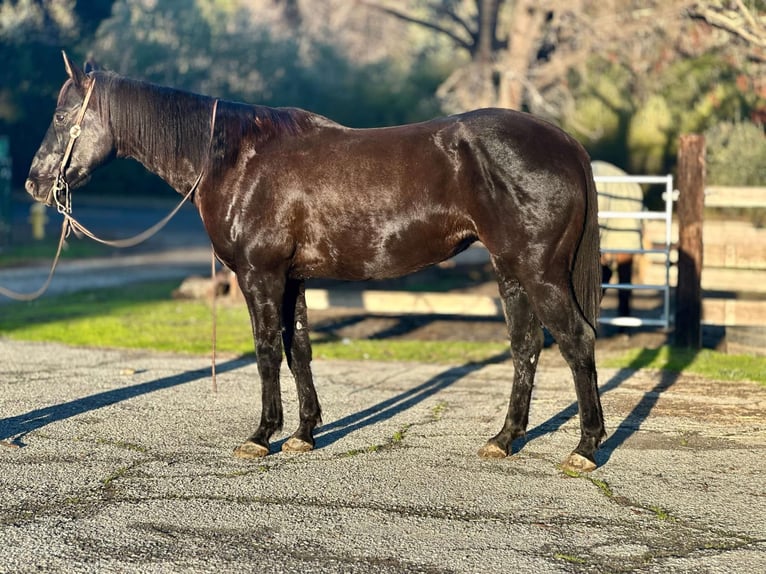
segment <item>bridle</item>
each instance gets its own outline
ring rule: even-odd
[[[65,174],[66,168],[71,156],[75,142],[82,132],[81,125],[88,107],[96,82],[95,77],[93,77],[88,88],[73,125],[69,128],[69,138],[57,173],[56,180],[49,193],[46,199],[46,203],[50,204],[51,195],[52,193],[58,212],[62,214],[67,214],[71,213],[71,196]],[[63,202],[60,196],[63,191]]]
[[[72,207],[70,190],[65,175],[66,167],[70,159],[75,142],[82,132],[81,125],[95,85],[95,78],[92,79],[74,123],[69,129],[69,139],[57,173],[56,180],[45,200],[49,205],[52,193],[58,212],[63,215],[62,229],[56,253],[45,283],[34,293],[19,293],[0,286],[0,294],[16,300],[31,301],[41,296],[50,285],[66,239],[71,228],[100,243],[119,248],[131,247],[143,242],[161,230],[193,195],[203,178],[213,143],[218,103],[218,99],[215,99],[212,107],[208,148],[208,155],[204,162],[196,179],[189,190],[176,207],[160,221],[143,232],[133,237],[119,240],[103,240],[86,228],[71,215]],[[211,274],[213,282],[213,314],[211,370],[213,392],[217,392],[216,371],[216,337],[215,270],[216,255],[213,248],[211,260]],[[63,193],[63,199],[59,196]]]
[[[58,210],[63,216],[62,228],[57,250],[45,283],[37,290],[31,293],[19,293],[0,286],[0,294],[13,299],[24,301],[31,301],[41,296],[47,289],[51,282],[66,239],[72,229],[98,242],[112,247],[123,248],[135,246],[145,241],[161,230],[176,214],[187,200],[191,198],[198,187],[205,173],[208,162],[204,162],[196,179],[189,190],[174,209],[156,224],[135,236],[119,240],[106,240],[98,237],[79,222],[71,214],[72,208],[71,193],[65,175],[66,166],[69,162],[75,142],[82,132],[82,124],[96,81],[93,77],[74,122],[69,131],[69,138],[56,176],[56,180],[46,199],[46,204],[51,205],[51,194]],[[210,138],[208,146],[208,158],[213,142],[218,104],[217,99],[213,102],[210,125]]]
[[[58,210],[64,217],[64,226],[69,227],[97,242],[113,247],[120,248],[132,247],[145,241],[162,229],[182,207],[184,203],[192,197],[205,173],[206,162],[204,162],[196,179],[189,190],[179,203],[167,216],[151,227],[133,237],[119,240],[107,240],[100,238],[74,218],[72,214],[72,202],[70,190],[65,174],[76,141],[82,132],[82,122],[90,100],[96,81],[93,76],[74,123],[69,129],[69,138],[57,174],[56,179],[45,202],[50,204],[51,194]],[[213,142],[218,104],[218,99],[215,99],[212,107],[208,148],[208,158]]]

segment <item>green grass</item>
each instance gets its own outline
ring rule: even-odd
[[[172,300],[171,293],[178,283],[166,281],[116,289],[103,289],[43,298],[33,302],[3,305],[0,315],[0,336],[21,340],[58,342],[80,346],[139,348],[197,354],[208,354],[211,348],[211,307],[205,301]],[[318,335],[314,340],[313,353],[315,358],[323,359],[415,361],[441,363],[480,361],[493,357],[507,349],[505,342],[491,343],[450,341],[370,340],[329,340]],[[217,348],[219,352],[239,354],[253,353],[253,344],[248,314],[244,305],[218,305],[217,330]]]
[[[0,334],[15,339],[37,341],[50,341],[82,346],[137,348],[205,354],[211,350],[211,309],[207,302],[172,300],[171,293],[178,283],[166,281],[116,289],[95,290],[39,299],[33,302],[3,306],[0,321]],[[223,352],[246,353],[253,350],[249,319],[244,308],[222,306],[218,311],[218,346]]]
[[[324,359],[394,361],[411,361],[431,363],[453,363],[482,362],[493,358],[507,350],[507,343],[497,343],[454,341],[381,340],[364,340],[330,341],[318,339],[313,342],[314,357]]]
[[[695,374],[710,378],[721,380],[750,380],[766,384],[766,357],[762,357],[746,355],[729,355],[707,349],[698,350],[677,348],[666,346],[656,349],[633,349],[619,356],[604,359],[599,362],[600,366],[611,368],[658,369],[674,372],[682,372]]]
[[[136,348],[207,355],[211,348],[211,311],[209,303],[202,301],[172,300],[171,293],[178,283],[174,281],[164,281],[111,289],[103,289],[42,298],[33,302],[4,304],[0,308],[0,336],[21,340],[58,342],[81,346]],[[384,340],[335,340],[317,333],[314,337],[314,358],[321,359],[411,361],[450,364],[487,361],[507,352],[507,342]],[[766,357],[728,355],[709,350],[696,351],[663,347],[658,349],[635,349],[618,356],[605,358],[598,363],[602,367],[639,369],[650,368],[697,374],[719,380],[750,380],[766,384]],[[254,352],[249,319],[244,305],[218,305],[217,346],[220,353],[245,354]]]

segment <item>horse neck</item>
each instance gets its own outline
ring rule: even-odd
[[[189,190],[203,169],[206,162],[210,146],[213,99],[182,91],[124,79],[116,84],[110,106],[110,122],[118,157],[130,157],[140,162],[145,168],[159,176],[178,192],[184,194]]]

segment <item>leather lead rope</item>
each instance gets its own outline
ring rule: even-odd
[[[27,302],[35,300],[40,297],[46,292],[52,281],[54,273],[60,258],[65,240],[69,233],[69,225],[67,220],[65,219],[62,225],[61,233],[56,253],[46,280],[42,286],[34,292],[28,293],[22,293],[0,286],[0,295],[10,298],[17,301],[25,301]]]
[[[217,394],[216,359],[217,337],[217,300],[216,263],[216,257],[214,249],[211,245],[211,274],[212,296],[212,311],[211,362],[212,392]]]

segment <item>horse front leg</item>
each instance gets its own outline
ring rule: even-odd
[[[282,357],[281,328],[281,309],[285,283],[285,275],[281,273],[256,272],[252,270],[237,273],[238,281],[249,310],[254,338],[258,371],[261,379],[262,397],[261,419],[257,430],[241,445],[235,449],[234,455],[244,459],[259,458],[269,454],[269,440],[274,433],[282,428],[283,418],[279,374]]]
[[[305,285],[303,281],[287,279],[282,310],[282,337],[288,365],[295,380],[299,405],[300,420],[298,429],[282,446],[282,451],[293,452],[304,452],[314,449],[313,429],[321,423],[321,410],[314,385],[310,364],[312,356],[308,325],[308,316],[305,298]]]

